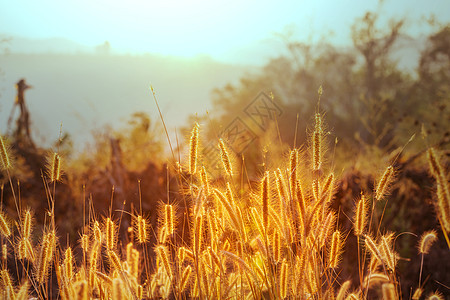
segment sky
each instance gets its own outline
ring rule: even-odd
[[[193,0],[189,1],[177,0],[154,1],[150,0],[67,0],[63,1],[47,0],[0,0],[0,33],[4,36],[15,36],[35,39],[58,38],[65,38],[87,46],[96,46],[107,40],[115,51],[126,53],[156,53],[168,55],[188,57],[199,55],[207,55],[222,61],[239,61],[239,54],[265,48],[276,41],[282,42],[276,34],[292,32],[297,41],[316,41],[324,36],[335,44],[346,45],[351,43],[350,28],[356,18],[363,16],[366,11],[379,11],[382,16],[380,22],[385,22],[392,17],[407,17],[413,21],[408,27],[413,34],[426,33],[426,26],[417,22],[423,16],[435,15],[437,20],[444,22],[450,22],[450,1],[442,0],[387,0],[381,1],[369,0],[365,1],[335,0],[331,1],[319,0],[290,0],[286,1],[252,0]]]

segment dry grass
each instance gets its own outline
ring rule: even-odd
[[[158,227],[151,229],[142,213],[127,212],[133,216],[133,240],[124,247],[118,232],[121,216],[112,213],[100,222],[94,217],[87,220],[78,245],[68,246],[59,244],[53,213],[55,187],[60,178],[60,156],[55,152],[45,184],[53,183],[53,194],[48,192],[49,218],[45,223],[40,243],[33,240],[33,212],[28,209],[21,212],[18,205],[19,220],[11,222],[5,212],[0,212],[0,229],[5,248],[14,250],[3,258],[0,291],[2,298],[27,299],[32,296],[40,298],[83,299],[93,298],[108,299],[175,298],[226,299],[365,299],[375,294],[386,299],[398,299],[401,292],[396,270],[399,257],[395,249],[395,234],[382,232],[374,214],[374,201],[386,201],[388,190],[394,179],[394,168],[390,164],[379,180],[375,191],[362,190],[360,199],[355,202],[354,216],[349,216],[354,226],[353,232],[344,232],[337,222],[340,212],[331,208],[339,179],[327,163],[325,148],[327,143],[322,115],[316,113],[314,131],[309,142],[310,150],[302,153],[298,147],[290,151],[284,164],[265,170],[257,184],[242,185],[237,175],[236,165],[224,141],[220,139],[218,156],[222,162],[224,176],[219,180],[210,177],[204,163],[199,157],[199,125],[195,124],[190,140],[188,172],[183,172],[181,162],[175,163],[172,171],[186,187],[184,197],[189,204],[186,213],[189,217],[188,228],[181,226],[179,208],[176,203],[163,203],[160,208]],[[448,228],[448,185],[447,176],[434,150],[430,148],[428,155],[431,171],[437,182],[438,198],[437,210],[445,233]],[[355,286],[340,277],[340,259],[349,233],[358,237],[358,262],[354,264],[354,272],[359,274],[360,284]],[[436,239],[436,231],[424,233],[418,246],[423,259]],[[8,151],[1,139],[0,151],[3,169],[10,170]],[[7,268],[8,262],[14,262],[18,267],[13,281]],[[82,249],[82,258],[77,260],[72,250],[77,247]],[[417,299],[422,292],[421,269],[418,288],[414,294]],[[150,244],[150,235],[156,236],[156,244]],[[429,297],[439,299],[439,293]]]

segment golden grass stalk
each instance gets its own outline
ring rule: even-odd
[[[440,220],[444,228],[447,232],[450,232],[450,195],[448,182],[447,181],[443,183],[438,182],[437,187],[437,194],[438,200],[437,202],[438,212],[440,216]]]
[[[30,238],[32,225],[32,221],[31,210],[29,209],[27,209],[24,214],[23,221],[22,232],[23,230],[23,238],[28,239]]]
[[[364,287],[366,287],[370,288],[370,287],[380,283],[382,284],[384,283],[388,283],[390,280],[389,276],[379,273],[370,273],[365,279],[364,283]]]
[[[3,262],[6,262],[8,254],[7,244],[3,244],[2,247],[2,258]]]
[[[160,261],[162,262],[167,275],[170,278],[172,278],[172,271],[168,254],[167,249],[166,247],[162,245],[158,245],[156,248],[156,252]]]
[[[8,170],[12,168],[12,165],[9,154],[9,148],[4,139],[3,136],[0,135],[0,155],[1,165],[1,169],[6,170]]]
[[[102,243],[102,235],[99,222],[97,221],[95,221],[93,227],[93,232],[95,241],[100,244]]]
[[[194,227],[194,243],[193,241],[194,249],[194,255],[197,256],[199,255],[202,244],[203,238],[203,216],[204,215],[200,214],[196,217]]]
[[[287,262],[285,258],[282,263],[280,275],[280,295],[282,299],[286,298],[288,290],[288,275],[289,267]]]
[[[428,254],[430,249],[432,245],[437,239],[436,231],[435,230],[431,230],[423,233],[419,242],[419,246],[418,246],[420,255],[421,254]]]
[[[197,161],[197,157],[199,141],[199,124],[195,123],[191,133],[189,153],[189,173],[193,175],[194,174],[196,173]]]
[[[89,248],[89,236],[86,234],[82,234],[80,240],[80,244],[82,249],[84,253],[87,253]]]
[[[231,177],[233,173],[232,172],[232,166],[229,154],[224,142],[220,137],[219,141],[219,145],[222,163],[225,171],[226,171],[227,175]]]
[[[173,234],[174,230],[174,215],[173,206],[168,204],[164,206],[165,214],[165,222],[166,232],[169,236]]]
[[[181,294],[185,290],[188,285],[189,281],[192,272],[192,268],[189,264],[183,271],[181,278],[179,291]]]
[[[289,168],[289,179],[290,193],[292,198],[296,196],[297,178],[297,174],[298,156],[298,149],[294,148],[290,153]]]
[[[429,148],[427,151],[427,158],[430,168],[430,170],[432,174],[438,181],[442,181],[445,179],[445,175],[444,170],[439,160],[435,150],[434,148]]]
[[[136,227],[137,231],[136,233],[137,241],[142,244],[143,243],[147,242],[148,238],[147,229],[146,219],[144,218],[140,215],[138,215],[136,219]],[[108,248],[111,249],[113,248]]]
[[[277,262],[280,260],[281,252],[281,243],[280,236],[278,232],[279,231],[275,231],[272,238],[272,247],[273,259],[276,263]]]
[[[323,134],[322,127],[322,122],[320,114],[316,114],[316,120],[315,129],[312,136],[312,149],[313,155],[312,153],[313,170],[316,171],[320,170],[322,165],[322,138]]]
[[[25,281],[20,287],[18,292],[16,296],[16,299],[19,300],[28,300],[29,298],[28,291],[29,289],[29,285],[28,281]]]
[[[419,287],[419,288],[416,289],[412,296],[412,300],[419,300],[423,293],[423,289]]]
[[[269,184],[270,176],[268,171],[266,171],[264,177],[262,181],[261,196],[262,203],[263,223],[265,229],[266,231],[268,227],[269,213]]]
[[[366,235],[364,235],[365,239],[365,244],[367,249],[369,250],[373,257],[375,257],[381,262],[383,262],[383,257],[377,247],[375,243],[370,236]]]
[[[429,300],[444,300],[444,296],[439,292],[437,292],[437,291],[429,295],[426,299]]]
[[[52,157],[51,162],[48,167],[48,172],[47,170],[50,180],[50,182],[54,182],[62,180],[61,179],[61,158],[59,154],[55,152],[54,152]]]
[[[378,183],[376,188],[375,195],[376,200],[380,200],[384,197],[388,190],[390,184],[392,183],[394,175],[394,170],[393,166],[389,165],[386,169]]]
[[[106,247],[108,250],[112,250],[114,248],[115,244],[116,235],[115,224],[109,216],[105,221],[105,239]]]
[[[8,237],[11,235],[11,230],[9,224],[5,215],[4,212],[0,211],[0,231],[3,236]]]
[[[116,270],[118,271],[122,271],[122,264],[120,259],[118,255],[113,250],[109,250],[107,253],[108,257],[112,267]]]
[[[340,259],[340,255],[342,247],[341,234],[338,230],[333,233],[331,240],[331,244],[329,254],[329,267],[334,269],[335,268],[336,268],[339,263]]]
[[[203,166],[201,170],[200,176],[203,187],[206,195],[209,196],[211,192],[210,191],[209,181],[208,178],[206,170],[204,166]]]
[[[390,283],[386,283],[382,285],[382,290],[383,300],[397,300],[398,298],[396,294],[395,288],[394,284]]]
[[[64,265],[65,276],[67,280],[71,280],[71,279],[73,275],[73,260],[72,249],[69,247],[68,247],[65,252]]]
[[[396,262],[396,258],[394,253],[393,252],[391,244],[392,242],[393,234],[388,234],[390,235],[385,235],[381,237],[381,241],[379,246],[378,248],[384,260],[383,260],[389,269],[393,271],[395,268]]]
[[[360,236],[364,233],[365,227],[367,223],[367,210],[368,212],[367,201],[365,196],[362,192],[361,194],[361,198],[358,203],[356,207],[355,215],[354,220],[354,232],[356,236]]]

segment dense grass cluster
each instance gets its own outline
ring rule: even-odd
[[[257,182],[239,183],[235,162],[224,140],[218,140],[218,154],[223,166],[222,178],[212,178],[200,153],[199,125],[195,124],[191,134],[187,164],[178,163],[174,169],[183,189],[183,198],[188,203],[186,210],[174,202],[163,203],[158,207],[158,228],[151,228],[145,214],[139,210],[99,217],[91,210],[76,246],[61,245],[58,241],[57,227],[54,220],[55,189],[61,176],[61,156],[57,153],[52,154],[44,183],[46,187],[49,208],[40,241],[33,240],[33,210],[21,207],[20,198],[15,197],[18,219],[12,221],[5,212],[0,211],[0,230],[2,237],[1,297],[9,299],[50,298],[73,299],[126,299],[159,298],[240,299],[401,299],[400,283],[396,272],[399,256],[395,248],[396,234],[373,224],[380,224],[384,214],[376,215],[375,202],[386,201],[396,173],[393,161],[378,180],[374,191],[362,190],[359,198],[355,200],[354,216],[348,216],[354,226],[351,232],[344,230],[337,221],[341,212],[332,209],[331,204],[335,199],[338,178],[327,158],[327,136],[322,115],[317,112],[310,139],[304,147],[292,149],[286,156],[284,164],[267,168]],[[436,211],[446,238],[449,231],[450,199],[447,175],[435,150],[431,148],[427,152],[431,173],[437,181],[437,198]],[[356,235],[358,242],[358,258],[353,267],[359,278],[358,285],[340,278],[340,260],[348,235]],[[437,231],[428,231],[421,237],[418,248],[423,260],[437,238]],[[131,214],[133,225],[128,229],[132,239],[128,244],[120,240],[119,227],[123,213]],[[411,299],[445,299],[439,292],[423,296],[422,268]],[[9,149],[2,137],[0,150],[2,167],[8,175],[11,168]],[[17,266],[14,272],[6,268],[12,261]],[[78,260],[74,254],[77,248],[82,250]],[[156,244],[149,243],[151,234],[155,236]]]

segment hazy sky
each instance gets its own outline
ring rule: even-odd
[[[435,14],[437,19],[448,23],[450,19],[450,0],[385,0],[380,7],[380,1],[320,0],[291,0],[287,1],[251,0],[194,0],[190,1],[172,0],[157,1],[147,0],[66,0],[62,1],[50,0],[0,0],[0,34],[38,39],[60,37],[69,39],[88,46],[94,46],[108,40],[116,51],[129,52],[146,52],[185,56],[206,54],[218,59],[222,59],[238,55],[242,49],[264,47],[266,43],[276,41],[275,34],[294,27],[295,37],[300,40],[314,39],[330,32],[335,32],[330,38],[336,43],[345,44],[350,42],[350,27],[356,18],[361,16],[367,11],[381,11],[385,21],[393,16],[399,17],[407,16],[415,22],[423,15]],[[425,28],[423,24],[412,23],[408,25],[412,32],[417,33]]]

